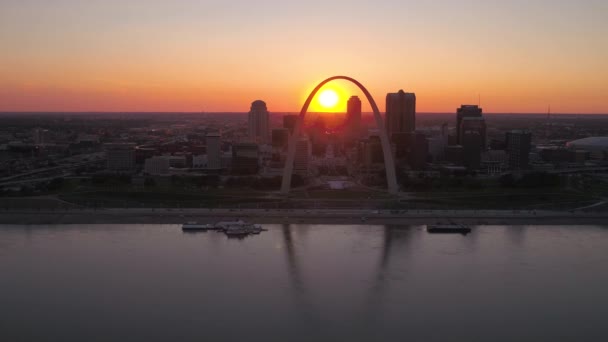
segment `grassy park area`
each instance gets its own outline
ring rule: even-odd
[[[115,177],[95,178],[86,180],[74,179],[59,179],[22,191],[10,193],[6,192],[0,198],[0,207],[6,209],[30,208],[35,209],[104,208],[260,208],[264,209],[283,208],[358,208],[408,210],[424,209],[451,210],[464,209],[541,210],[570,210],[595,205],[593,210],[605,210],[608,206],[601,203],[606,194],[605,183],[599,184],[585,178],[566,184],[556,178],[535,176],[518,180],[503,179],[486,180],[478,178],[464,179],[412,179],[397,197],[386,193],[383,189],[357,185],[346,189],[332,190],[320,185],[309,187],[302,186],[294,189],[289,196],[281,196],[278,192],[278,183],[274,180],[266,182],[245,179],[229,182],[230,186],[214,185],[185,178],[170,179],[170,181],[133,184],[130,178]]]

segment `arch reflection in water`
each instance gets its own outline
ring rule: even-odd
[[[391,258],[396,254],[409,254],[411,242],[417,227],[388,225],[375,227],[365,226],[364,229],[375,235],[381,231],[382,237],[378,254],[378,261],[374,263],[368,278],[371,281],[370,285],[362,295],[359,301],[353,304],[358,307],[354,312],[355,316],[362,317],[370,321],[376,321],[377,315],[382,308],[387,287],[386,283],[390,281],[389,271]],[[323,317],[319,315],[322,311],[315,307],[314,291],[307,287],[307,283],[314,282],[314,278],[308,280],[302,269],[304,262],[297,257],[303,252],[298,253],[297,247],[303,245],[297,241],[296,235],[311,228],[307,225],[298,225],[282,224],[281,229],[281,234],[283,241],[289,280],[294,294],[294,298],[300,313],[310,322],[323,325]],[[353,226],[348,228],[357,229]]]

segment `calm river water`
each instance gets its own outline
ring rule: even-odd
[[[608,227],[588,226],[476,226],[470,235],[430,235],[421,227],[305,225],[267,225],[268,232],[241,240],[229,239],[220,233],[183,234],[179,225],[68,225],[34,226],[0,225],[0,341],[410,341],[608,341]]]

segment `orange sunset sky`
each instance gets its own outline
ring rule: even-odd
[[[549,104],[558,113],[608,113],[608,1],[596,0],[433,1],[429,2],[402,0],[301,1],[269,0],[197,1],[3,0],[0,6],[0,111],[247,111],[252,100],[263,99],[271,112],[298,111],[308,91],[325,78],[336,75],[346,75],[358,79],[370,90],[383,111],[385,94],[403,89],[417,94],[419,112],[452,112],[463,103],[478,103],[478,94],[485,112],[545,112]],[[346,83],[336,82],[330,86],[340,94],[341,101],[335,111],[344,110],[346,97],[361,94]]]

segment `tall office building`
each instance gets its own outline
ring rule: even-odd
[[[529,166],[529,156],[531,149],[531,133],[523,130],[514,130],[506,133],[506,148],[508,156],[509,166],[512,169],[527,169]]]
[[[296,124],[298,120],[298,115],[287,115],[283,116],[283,128],[285,128],[289,130],[290,134],[293,134]]]
[[[250,111],[248,115],[249,137],[253,141],[264,144],[268,142],[269,134],[269,113],[267,109],[266,103],[260,100],[257,100],[252,103]]]
[[[416,97],[414,93],[406,93],[401,89],[398,93],[388,93],[386,97],[386,114],[385,119],[387,131],[390,139],[392,134],[399,133],[414,132],[416,128],[415,120],[416,110]]]
[[[486,133],[486,124],[483,117],[464,117],[461,122],[460,129],[461,139],[461,143],[463,150],[464,165],[470,169],[479,169],[481,162],[481,154],[485,147]]]
[[[206,141],[207,163],[207,169],[221,169],[221,134],[218,132],[215,132],[206,134]]]
[[[461,128],[462,122],[464,118],[478,118],[482,117],[482,110],[479,106],[475,105],[463,105],[457,109],[457,144],[462,145],[462,133]],[[484,147],[485,145],[485,136],[484,138]]]
[[[311,149],[311,145],[308,139],[302,138],[297,142],[296,147],[294,163],[294,173],[303,176],[308,176],[309,168],[309,162],[311,158],[312,151]]]
[[[358,138],[361,128],[361,119],[362,107],[361,100],[356,96],[351,96],[347,103],[347,111],[345,123],[345,129],[344,131],[346,140],[353,140]]]
[[[441,161],[445,160],[446,150],[448,143],[449,138],[448,137],[448,126],[445,122],[441,127],[440,133],[430,136],[428,140],[429,146],[429,154],[432,158],[434,163],[435,162]]]

